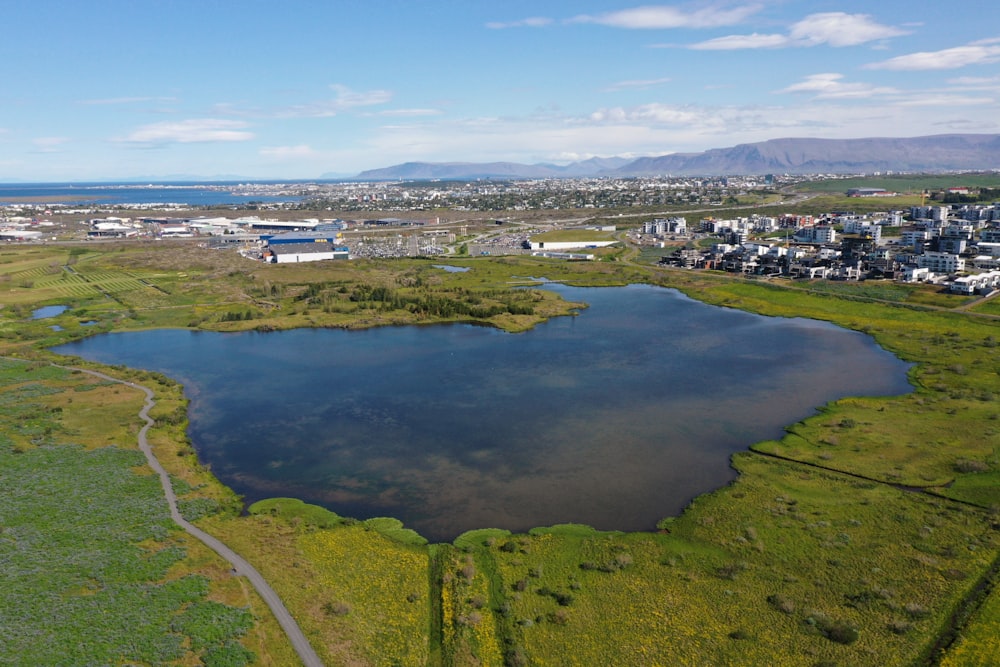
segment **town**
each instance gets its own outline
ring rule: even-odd
[[[898,211],[861,215],[849,212],[835,212],[821,217],[790,215],[780,217],[752,216],[728,220],[702,218],[694,235],[720,239],[706,248],[679,248],[660,263],[691,269],[714,269],[754,276],[780,276],[811,279],[850,280],[880,279],[941,284],[958,294],[990,293],[1000,282],[1000,204],[987,205],[914,206],[908,212]],[[638,242],[654,241],[687,233],[682,221],[654,220],[644,225]]]
[[[344,259],[535,254],[569,260],[607,260],[612,245],[661,250],[659,266],[727,272],[766,279],[882,280],[934,284],[959,295],[988,294],[1000,285],[1000,203],[982,200],[995,192],[988,188],[975,193],[964,187],[950,187],[909,208],[860,213],[844,210],[807,214],[794,212],[801,195],[790,195],[787,186],[804,181],[836,181],[846,177],[817,174],[809,177],[780,175],[697,178],[675,177],[331,183],[229,185],[235,195],[288,196],[288,201],[211,208],[186,205],[31,203],[7,203],[0,206],[0,239],[9,242],[128,239],[193,240],[208,248],[237,251],[246,258],[275,264]],[[896,198],[897,193],[870,186],[843,189],[846,201]],[[406,217],[298,217],[304,211],[345,213],[388,212]],[[788,207],[786,214],[762,214],[754,210],[763,205]],[[650,207],[681,207],[676,214],[645,213]],[[713,214],[724,209],[727,213],[747,209],[746,216],[724,217]]]

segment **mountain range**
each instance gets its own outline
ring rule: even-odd
[[[363,180],[416,180],[429,179],[598,177],[750,175],[754,174],[857,173],[894,171],[913,172],[934,172],[1000,169],[1000,134],[946,134],[908,138],[821,139],[811,138],[784,138],[692,153],[680,153],[634,159],[616,157],[591,159],[564,165],[503,162],[482,163],[462,162],[443,163],[413,162],[361,172],[356,178]]]

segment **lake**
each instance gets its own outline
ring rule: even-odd
[[[578,288],[549,285],[568,300],[590,304],[577,316],[555,318],[525,333],[510,334],[487,327],[463,325],[389,327],[359,331],[321,329],[227,334],[173,330],[104,334],[55,348],[59,352],[105,363],[157,370],[183,382],[190,401],[190,435],[200,456],[221,480],[250,502],[272,496],[294,496],[351,517],[395,516],[433,541],[446,541],[471,528],[500,527],[517,531],[562,522],[582,522],[601,529],[650,530],[663,517],[677,514],[693,497],[733,480],[728,457],[757,441],[781,436],[783,427],[810,415],[826,402],[849,395],[895,395],[908,392],[907,365],[879,347],[867,336],[813,320],[770,318],[703,304],[672,290],[638,285],[621,288]]]

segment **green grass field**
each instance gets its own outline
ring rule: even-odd
[[[531,240],[541,242],[592,242],[611,241],[615,240],[613,232],[608,232],[592,230],[576,229],[561,230],[532,235]]]
[[[843,399],[788,427],[782,439],[752,444],[732,461],[740,476],[733,484],[698,499],[679,517],[665,517],[659,533],[598,532],[583,526],[561,526],[516,536],[500,530],[473,531],[450,545],[429,545],[391,518],[357,522],[287,499],[264,504],[254,516],[236,516],[237,499],[200,467],[186,433],[186,403],[180,387],[161,376],[115,367],[116,376],[154,386],[158,399],[150,440],[173,480],[186,514],[251,560],[273,584],[329,664],[383,665],[570,664],[867,665],[980,664],[996,642],[997,592],[984,582],[999,560],[997,513],[1000,509],[1000,366],[995,353],[1000,331],[992,300],[967,312],[950,310],[967,301],[929,288],[877,283],[759,283],[706,272],[672,271],[626,260],[568,263],[530,257],[452,259],[468,273],[445,273],[424,259],[268,267],[188,246],[120,246],[75,255],[57,247],[6,248],[0,255],[0,343],[3,354],[48,359],[43,347],[101,331],[162,326],[226,329],[388,325],[398,323],[473,320],[515,330],[586,306],[561,302],[553,293],[514,290],[535,275],[586,286],[647,282],[675,288],[708,303],[776,316],[813,317],[864,332],[913,366],[914,392],[900,397]],[[3,621],[4,641],[76,641],[83,631],[101,653],[81,654],[81,662],[196,664],[217,649],[238,662],[252,650],[261,664],[289,665],[288,648],[270,617],[212,556],[166,524],[162,497],[134,451],[139,395],[35,361],[0,364],[2,394],[0,552],[19,568],[4,592],[35,610]],[[132,627],[138,612],[115,606],[120,599],[141,610],[134,591],[142,590],[151,622],[134,647],[123,648],[112,627]],[[53,285],[69,275],[87,277],[97,294],[56,297]],[[59,303],[70,309],[51,320],[30,320],[32,308]],[[83,630],[79,619],[107,605],[112,622]],[[57,563],[68,564],[55,585],[29,574]],[[62,504],[22,493],[39,478]],[[208,617],[220,619],[221,636],[204,627]],[[42,612],[56,604],[55,625]]]
[[[0,662],[11,665],[102,664],[251,664],[257,654],[241,642],[256,621],[248,606],[234,606],[223,602],[232,594],[217,582],[219,566],[193,567],[188,558],[189,540],[170,520],[159,479],[146,469],[145,457],[135,448],[134,420],[141,402],[138,392],[37,362],[0,360],[0,433],[0,560],[4,563],[0,586]],[[79,411],[101,405],[101,419],[80,417]]]
[[[995,174],[983,174],[971,173],[947,175],[923,174],[888,176],[857,177],[806,182],[796,186],[796,190],[806,192],[846,193],[850,188],[880,188],[892,192],[919,194],[926,190],[931,191],[955,187],[986,188],[1000,188],[1000,178]]]
[[[470,550],[478,566],[495,569],[500,597],[489,604],[505,621],[497,623],[509,652],[529,655],[529,664],[801,665],[827,660],[848,665],[914,664],[926,649],[926,639],[947,622],[951,605],[974,585],[976,573],[991,562],[997,539],[979,519],[983,513],[903,491],[748,453],[734,458],[742,476],[733,485],[695,501],[682,517],[665,523],[662,534],[604,533],[573,526],[490,540]]]

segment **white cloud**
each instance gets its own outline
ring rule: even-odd
[[[990,133],[995,132],[1000,128],[1000,124],[993,120],[952,119],[932,123],[931,127],[937,131],[943,128],[953,132],[977,132]]]
[[[312,148],[304,144],[292,146],[263,147],[259,152],[261,156],[283,159],[292,159],[313,157],[316,153]]]
[[[959,77],[946,80],[950,91],[973,92],[987,92],[1000,94],[1000,76],[992,77]]]
[[[787,104],[714,106],[652,103],[633,106],[608,106],[577,115],[543,112],[519,117],[415,118],[380,126],[374,134],[359,139],[357,143],[328,151],[293,165],[315,164],[319,170],[338,169],[344,173],[415,160],[437,162],[507,160],[526,163],[571,160],[577,156],[650,155],[696,151],[782,137],[852,138],[878,136],[914,136],[939,133],[950,128],[974,128],[979,131],[996,131],[1000,123],[996,104],[914,106],[924,99],[941,93],[938,89],[869,96],[864,101],[820,96],[819,90],[805,91]],[[833,78],[841,93],[851,92],[851,82]]]
[[[144,97],[124,97],[97,99],[81,100],[78,104],[87,105],[119,105],[150,102],[172,102],[177,100],[173,97],[157,97],[148,96]]]
[[[1000,84],[1000,76],[993,77],[958,77],[948,80],[947,83],[955,85],[975,86],[978,85],[993,85]]]
[[[252,132],[245,131],[249,124],[241,121],[220,119],[191,119],[182,121],[171,121],[155,123],[140,127],[118,141],[126,143],[134,143],[160,145],[174,143],[234,142],[251,140],[254,136]]]
[[[627,80],[614,83],[604,89],[604,92],[613,92],[626,89],[646,89],[660,85],[672,80],[668,77],[644,80]]]
[[[817,99],[866,99],[875,95],[889,95],[899,93],[897,89],[886,87],[878,87],[865,83],[847,83],[842,81],[844,75],[836,73],[823,73],[807,76],[805,80],[782,89],[777,93],[814,93]]]
[[[965,46],[955,47],[938,51],[920,52],[899,56],[883,61],[864,65],[868,69],[907,70],[933,70],[954,69],[970,65],[989,64],[1000,61],[1000,39],[991,39],[971,43]]]
[[[600,109],[590,114],[590,120],[600,123],[621,123],[626,122],[653,123],[659,125],[692,126],[715,122],[702,115],[701,110],[693,107],[682,107],[655,103],[651,103],[628,109],[618,107],[607,109]]]
[[[36,147],[36,152],[45,153],[55,153],[60,152],[60,147],[70,141],[68,138],[62,137],[40,137],[32,140],[32,142]]]
[[[789,41],[788,37],[778,34],[762,34],[755,33],[748,35],[733,35],[716,38],[693,44],[689,48],[697,50],[730,50],[764,48],[776,48],[788,45]]]
[[[576,23],[590,23],[627,29],[709,28],[736,25],[762,8],[758,3],[726,9],[716,6],[711,6],[691,11],[687,11],[671,6],[662,5],[637,7],[593,16],[589,15],[581,15],[569,20]]]
[[[488,22],[485,27],[492,29],[502,29],[522,27],[528,27],[537,28],[544,27],[553,23],[552,19],[543,17],[531,17],[521,20],[506,22]]]
[[[973,97],[943,93],[938,91],[924,95],[916,96],[901,100],[897,103],[899,106],[916,107],[963,107],[973,105],[993,105],[997,101],[992,98]]]
[[[292,117],[311,117],[318,118],[335,116],[339,113],[360,107],[372,106],[386,103],[392,100],[392,92],[384,90],[354,91],[347,87],[339,84],[334,84],[330,86],[336,93],[336,97],[331,100],[326,100],[303,105],[290,106],[278,111],[275,116],[287,118]]]
[[[877,23],[867,14],[847,14],[842,12],[814,13],[791,26],[789,37],[795,42],[801,41],[808,45],[826,44],[836,47],[852,46],[883,39],[905,35],[907,31]]]
[[[389,91],[381,90],[375,90],[360,92],[354,91],[347,87],[339,84],[334,84],[330,86],[337,94],[336,103],[340,108],[347,109],[362,106],[367,106],[385,103],[391,99],[392,95]]]
[[[416,117],[435,116],[443,114],[443,111],[437,109],[423,108],[413,108],[409,109],[398,109],[381,111],[377,113],[378,116],[387,117]]]
[[[689,48],[699,50],[725,50],[792,47],[807,47],[825,44],[834,47],[854,46],[875,41],[908,34],[905,30],[877,23],[869,15],[838,12],[812,14],[791,25],[787,35],[773,34],[730,35],[693,44]]]

